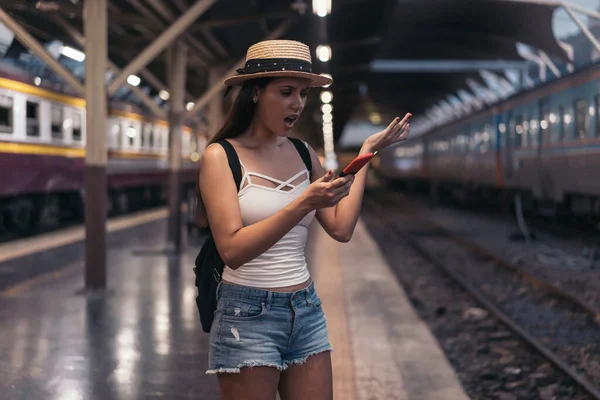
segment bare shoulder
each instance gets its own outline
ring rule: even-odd
[[[216,164],[220,164],[226,160],[226,154],[222,146],[216,143],[212,143],[204,149],[200,164],[202,166],[207,166]]]

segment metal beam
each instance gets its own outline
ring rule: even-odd
[[[17,39],[41,59],[45,63],[58,75],[63,79],[82,96],[85,95],[85,87],[72,73],[55,59],[53,57],[43,46],[24,29],[10,16],[0,7],[0,20],[6,27],[12,31]]]
[[[223,89],[222,81],[229,76],[234,74],[238,68],[242,67],[245,62],[245,58],[241,58],[231,69],[226,72],[220,81],[214,84],[199,98],[195,102],[194,106],[186,113],[186,119],[192,117],[208,103],[213,96]],[[287,20],[281,24],[267,36],[264,40],[273,40],[283,35],[292,24],[293,20]]]
[[[147,65],[156,55],[170,44],[174,40],[202,14],[207,11],[209,7],[213,5],[217,0],[200,0],[193,6],[173,24],[166,30],[151,44],[145,49],[126,67],[122,71],[113,81],[110,85],[108,91],[109,95],[113,95],[126,81],[129,75],[134,74]]]
[[[167,24],[161,19],[156,16],[153,12],[149,10],[147,6],[141,3],[140,0],[127,0],[127,2],[146,18],[146,20],[150,23],[161,32],[168,28]],[[198,49],[198,52],[191,52],[190,55],[199,66],[204,67],[208,67],[208,64],[202,59],[200,55],[203,51],[202,49]],[[145,37],[150,40],[150,42],[154,41],[154,34],[148,35],[148,32],[143,32]],[[190,37],[189,35],[184,33],[185,38],[189,45],[193,47],[193,43],[188,40]],[[206,57],[210,57],[210,54],[206,55],[206,50],[203,55]]]
[[[567,64],[567,68],[568,72],[573,72],[574,70],[574,49],[573,45],[567,43],[560,40],[557,40],[557,42],[562,49],[566,52],[569,61]]]
[[[158,106],[151,98],[138,87],[131,85],[129,85],[130,90],[157,116],[164,119],[166,116],[165,111]],[[67,33],[77,44],[83,48],[85,48],[85,38],[73,27],[69,23],[65,18],[58,14],[53,14],[52,17]],[[115,74],[119,74],[120,70],[116,64],[107,59],[107,65]]]
[[[169,8],[160,0],[146,0],[158,13],[158,14],[163,16],[169,23],[173,23],[175,17]],[[186,33],[181,34],[189,44],[200,52],[206,57],[213,59],[215,58],[211,51],[193,36]],[[156,20],[162,25],[163,25],[162,20]],[[138,0],[129,0],[133,1],[140,2]],[[205,62],[203,66],[208,66]],[[153,15],[155,14],[149,13]]]
[[[227,51],[223,46],[212,33],[209,29],[205,29],[200,31],[200,34],[204,36],[207,41],[215,48],[221,57],[225,58],[229,58],[229,55]]]
[[[589,30],[579,19],[573,12],[569,5],[563,3],[563,7],[568,14],[571,18],[577,25],[582,32],[597,50],[600,51],[600,44],[598,41]]]
[[[148,7],[139,0],[127,0],[128,3],[143,15],[146,19],[157,27],[159,31],[163,31],[168,28],[168,25],[151,11]],[[184,32],[182,35],[187,44],[192,48],[194,48],[199,51],[194,51],[189,54],[200,66],[206,68],[208,64],[202,57],[212,58],[212,56],[205,47],[200,44],[200,48],[194,45],[199,43],[194,40],[193,36]],[[150,41],[154,41],[154,35],[151,34]]]
[[[399,73],[432,72],[436,73],[475,72],[483,69],[500,71],[507,70],[520,70],[530,68],[530,63],[526,61],[485,60],[387,60],[381,59],[379,60],[374,60],[370,63],[369,70],[372,72],[395,73]]]
[[[562,3],[563,8],[564,7],[568,7],[573,10],[578,12],[595,19],[600,21],[600,12],[594,11],[578,5],[569,3]]]
[[[235,25],[248,24],[246,23],[259,21],[266,18],[267,19],[271,18],[276,19],[287,19],[291,18],[296,14],[290,11],[284,12],[274,12],[243,16],[243,17],[220,18],[215,18],[195,24],[193,28],[191,28],[191,32],[195,32],[201,30],[209,28],[226,28]]]
[[[544,62],[557,78],[558,78],[562,77],[560,72],[556,66],[545,52],[541,50],[537,51],[539,52],[540,57],[542,60]]]

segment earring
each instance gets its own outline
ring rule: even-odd
[[[254,99],[253,97],[253,102],[256,103],[257,103],[258,98],[257,100],[256,96]]]

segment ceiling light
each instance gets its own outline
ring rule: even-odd
[[[328,114],[332,113],[333,107],[331,104],[323,104],[321,107],[321,111],[325,114],[330,113]]]
[[[330,46],[326,45],[319,45],[316,50],[316,54],[318,59],[323,62],[326,62],[330,60],[332,55]]]
[[[127,83],[133,86],[137,86],[139,85],[141,81],[139,77],[135,75],[129,75],[127,79]]]
[[[331,0],[314,0],[312,1],[313,13],[319,16],[320,17],[324,17],[327,15],[331,13],[332,4]]]
[[[333,98],[333,94],[329,91],[324,91],[320,93],[320,98],[323,103],[327,104],[331,102]]]
[[[159,96],[162,100],[167,101],[169,99],[170,95],[166,90],[160,90],[159,92]]]
[[[82,62],[85,58],[85,54],[82,52],[68,46],[64,46],[60,47],[59,52],[63,55],[77,61]]]

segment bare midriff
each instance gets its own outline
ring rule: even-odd
[[[303,289],[308,286],[311,282],[313,278],[308,278],[306,281],[299,284],[294,285],[290,286],[273,288],[260,288],[268,291],[279,292],[292,292]],[[235,285],[237,284],[230,282],[229,282],[225,280],[221,281],[228,284]]]

